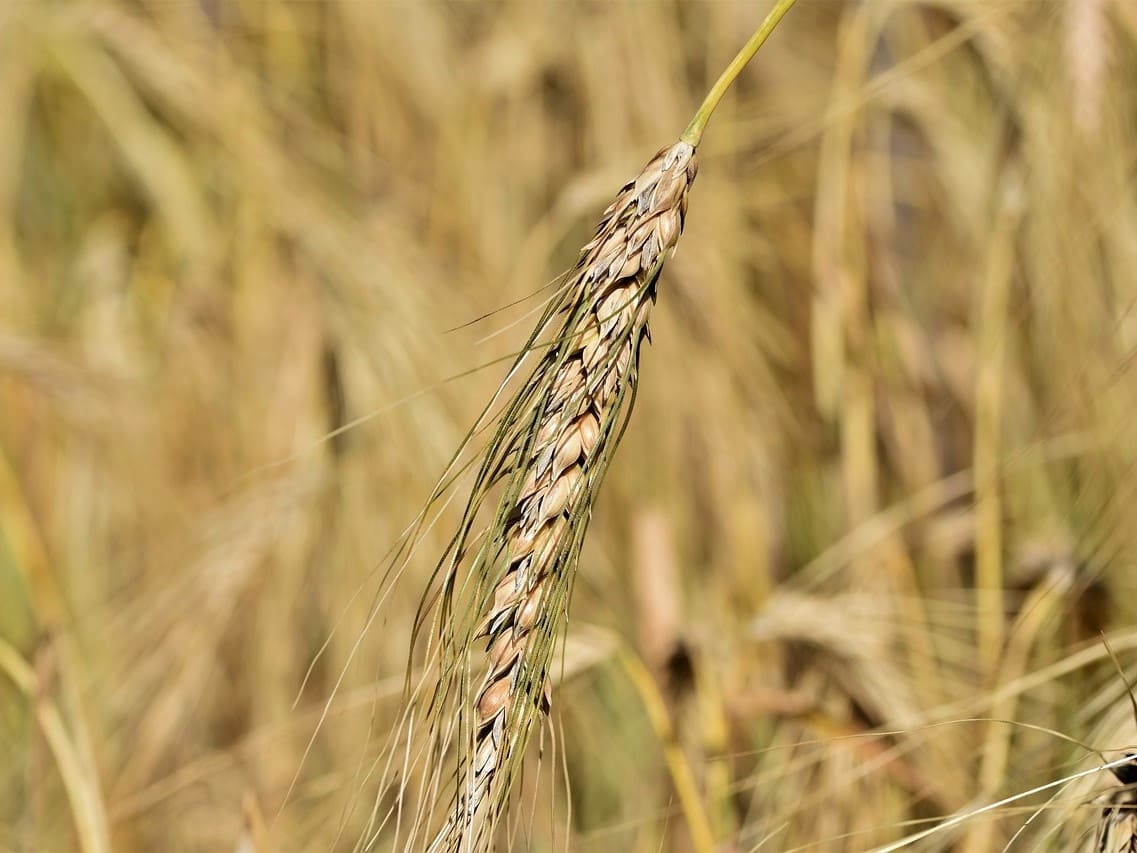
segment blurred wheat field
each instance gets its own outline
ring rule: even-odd
[[[571,265],[604,204],[651,153],[672,140],[769,3],[676,0],[443,2],[339,0],[7,0],[0,16],[0,851],[351,850],[390,798],[373,766],[399,713],[418,598],[459,517],[462,483],[393,579],[386,562],[527,334],[544,286]],[[664,752],[674,747],[698,787],[698,806],[724,850],[874,850],[940,824],[910,850],[1092,850],[1100,796],[1118,787],[1109,771],[1077,776],[1137,744],[1137,722],[1102,632],[1131,682],[1137,679],[1137,374],[1137,6],[1130,0],[800,0],[716,116],[705,140],[682,247],[663,275],[635,413],[600,497],[581,562],[549,727],[532,752],[501,846],[533,851],[691,850],[690,811],[679,803]]]

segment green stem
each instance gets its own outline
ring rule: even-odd
[[[750,61],[784,16],[797,0],[777,0],[776,4],[759,27],[719,77],[679,139],[697,147],[710,117],[726,92],[743,69]]]
[[[652,726],[662,745],[664,760],[670,772],[680,806],[686,819],[691,838],[692,846],[697,853],[714,853],[716,847],[709,817],[699,793],[693,770],[677,740],[672,720],[665,701],[652,675],[638,658],[627,650],[621,649],[617,653],[633,685],[639,693]]]

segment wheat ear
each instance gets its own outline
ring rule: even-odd
[[[1137,853],[1137,756],[1130,756],[1129,762],[1113,767],[1112,771],[1119,781],[1124,787],[1102,798],[1102,811],[1099,821],[1094,850],[1098,853]]]
[[[489,670],[474,697],[473,746],[462,774],[465,780],[447,824],[436,838],[433,850],[480,848],[480,836],[493,822],[505,798],[493,795],[495,787],[508,787],[510,759],[521,748],[534,717],[547,702],[547,682],[553,622],[566,599],[571,572],[604,469],[621,430],[635,384],[640,343],[648,333],[648,318],[663,261],[673,252],[683,227],[688,192],[697,170],[695,148],[680,141],[655,155],[636,179],[625,185],[603,216],[592,239],[584,248],[567,284],[571,299],[563,308],[567,315],[558,335],[510,409],[511,440],[499,442],[488,470],[509,470],[515,482],[508,485],[498,515],[505,520],[492,559],[497,580],[487,600],[486,616],[477,636],[488,639]]]
[[[441,586],[425,600],[435,605],[431,660],[438,673],[426,713],[429,746],[406,760],[404,775],[416,761],[439,762],[457,739],[456,783],[443,827],[430,844],[431,853],[488,849],[535,721],[550,705],[549,673],[553,647],[567,609],[575,567],[596,494],[631,410],[636,386],[640,344],[648,335],[648,320],[662,266],[674,251],[684,225],[688,193],[697,172],[696,149],[708,120],[727,89],[795,0],[781,0],[716,83],[678,142],[659,151],[608,207],[570,274],[544,313],[507,382],[544,346],[539,362],[504,407],[496,431],[485,448],[460,526],[435,574]],[[485,639],[489,671],[478,681],[471,678],[473,646]],[[492,522],[475,533],[475,521],[491,490],[500,490]],[[428,792],[413,822],[412,836],[429,820],[434,799]],[[417,624],[423,627],[429,607],[424,607]]]

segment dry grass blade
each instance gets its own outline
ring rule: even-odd
[[[531,344],[559,316],[563,318],[540,362],[507,405],[499,427],[486,449],[461,528],[440,570],[441,602],[434,640],[440,655],[440,681],[432,698],[431,733],[437,748],[447,748],[456,715],[459,752],[457,782],[448,819],[433,841],[432,850],[481,850],[503,809],[519,759],[537,716],[549,703],[548,675],[553,645],[565,614],[573,573],[595,497],[629,413],[635,389],[640,344],[648,334],[648,319],[663,261],[673,252],[682,231],[688,192],[698,170],[694,146],[685,141],[659,151],[636,178],[625,185],[604,214],[591,241],[584,248],[560,298],[544,318]],[[474,643],[484,637],[488,644],[489,670],[476,686],[468,680]],[[475,515],[493,489],[500,489],[496,512],[488,530],[474,534]]]

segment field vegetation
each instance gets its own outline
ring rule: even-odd
[[[712,82],[764,15],[770,2],[442,0],[9,0],[0,4],[0,851],[217,851],[399,849],[393,823],[374,832],[397,790],[382,769],[421,658],[410,641],[424,589],[459,522],[471,471],[434,503],[419,537],[404,537],[528,335],[556,277],[570,268],[617,188],[680,133]],[[722,104],[702,144],[682,242],[661,278],[633,414],[595,506],[554,668],[552,712],[530,744],[498,842],[533,851],[760,851],[904,849],[969,851],[1093,849],[1102,796],[1119,786],[1104,765],[1137,744],[1129,683],[1137,679],[1137,6],[1127,0],[800,0]]]

